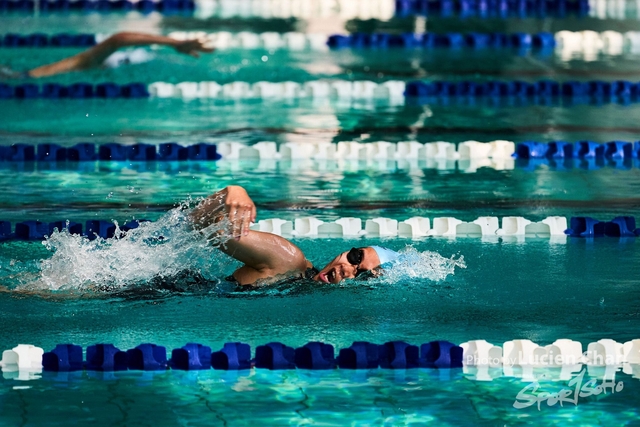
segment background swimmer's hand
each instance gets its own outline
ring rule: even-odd
[[[199,52],[210,53],[216,49],[210,47],[206,47],[203,41],[198,39],[189,40],[179,41],[174,47],[177,52],[178,52],[198,58],[201,56]]]
[[[239,240],[242,236],[246,236],[249,232],[251,222],[255,222],[257,214],[255,204],[244,189],[239,186],[229,186],[226,188],[225,209],[231,225],[232,236]]]

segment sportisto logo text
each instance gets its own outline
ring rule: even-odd
[[[537,392],[541,385],[536,381],[526,386],[518,393],[512,407],[518,409],[522,409],[537,404],[538,410],[541,410],[542,403],[545,402],[550,407],[558,404],[562,407],[564,403],[578,405],[579,399],[608,393],[614,394],[622,391],[624,387],[623,381],[603,380],[600,384],[597,379],[592,379],[583,384],[584,378],[586,370],[582,370],[579,375],[572,379],[568,384],[569,388],[564,388],[556,392]]]

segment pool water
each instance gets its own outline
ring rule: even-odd
[[[13,340],[39,342],[46,348],[53,348],[57,342],[67,341],[87,343],[115,340],[124,348],[132,348],[140,342],[160,342],[171,349],[198,338],[215,347],[236,339],[257,346],[267,339],[284,341],[293,346],[301,346],[307,341],[322,340],[341,348],[356,340],[386,342],[400,337],[416,344],[445,337],[456,343],[480,337],[494,343],[509,337],[526,337],[536,342],[553,342],[556,338],[568,336],[585,344],[605,336],[624,342],[633,339],[638,315],[634,272],[638,267],[638,246],[635,241],[550,243],[548,238],[518,242],[458,238],[415,241],[392,239],[381,242],[393,249],[440,254],[444,258],[426,258],[420,266],[399,265],[381,278],[335,286],[322,286],[311,283],[270,287],[250,292],[234,293],[223,280],[240,264],[208,248],[195,245],[180,249],[183,241],[165,243],[176,255],[156,250],[153,261],[123,243],[99,252],[80,247],[65,239],[55,244],[60,250],[53,258],[41,243],[5,243],[1,254],[4,283],[30,291],[61,287],[60,292],[38,298],[2,296],[3,344],[8,347]],[[297,239],[297,243],[313,263],[323,266],[336,252],[352,248],[355,240]],[[187,287],[178,282],[171,289],[146,286],[151,277],[177,270],[179,265],[197,266],[208,281],[201,286]],[[93,284],[100,278],[114,293],[93,295]],[[186,255],[210,256],[208,260],[188,261]],[[40,329],[53,316],[57,327]],[[376,240],[362,240],[356,244],[373,244]],[[242,312],[243,324],[239,325],[237,315]],[[109,263],[121,266],[112,272]]]
[[[258,207],[258,219],[315,217],[328,222],[342,217],[406,219],[415,216],[450,216],[469,222],[480,216],[523,216],[535,222],[550,216],[591,216],[604,220],[638,213],[640,182],[638,160],[591,164],[580,161],[511,161],[477,169],[465,161],[223,160],[216,162],[170,162],[0,163],[0,221],[69,221],[149,219],[153,221],[121,239],[89,241],[59,232],[44,241],[0,241],[0,290],[0,337],[0,350],[29,342],[50,351],[57,343],[112,343],[124,350],[148,341],[171,349],[197,341],[219,350],[225,342],[242,341],[254,347],[276,340],[297,348],[310,341],[324,341],[340,350],[355,341],[386,342],[400,339],[417,345],[438,339],[459,343],[482,338],[498,346],[511,339],[529,339],[543,346],[565,337],[587,345],[604,337],[623,342],[638,338],[640,246],[635,238],[395,238],[292,238],[318,268],[350,247],[378,244],[403,252],[403,260],[379,278],[331,286],[308,283],[274,285],[240,293],[223,279],[241,265],[189,231],[180,208],[230,184],[244,185]],[[638,421],[639,366],[581,367],[568,374],[540,367],[529,371],[494,369],[485,376],[472,368],[351,371],[211,371],[30,373],[4,372],[0,379],[0,426],[93,423],[100,425],[443,425],[635,425]],[[546,106],[525,102],[454,99],[429,103],[337,100],[191,100],[150,98],[142,100],[13,99],[0,101],[0,145],[54,143],[68,146],[78,143],[182,143],[330,142],[510,140],[636,141],[640,104],[596,104],[558,100]],[[58,76],[42,80],[57,83],[231,81],[390,80],[640,80],[638,54],[588,56],[502,50],[275,51],[230,49],[196,59],[174,55],[169,49],[152,50],[156,58],[148,63]],[[3,32],[75,32],[108,33],[121,30],[170,31],[317,31],[411,31],[425,23],[415,18],[375,20],[190,17],[128,14],[71,14],[44,15],[0,14]],[[631,16],[626,20],[582,18],[474,19],[428,18],[428,31],[638,31],[640,24]],[[536,380],[547,393],[571,388],[581,376],[598,382],[611,381],[624,384],[619,391],[580,398],[578,404],[513,407],[519,392]],[[64,48],[0,48],[0,63],[24,70],[80,51]]]
[[[489,382],[478,382],[459,371],[416,370],[396,371],[300,371],[276,372],[255,370],[237,373],[216,371],[149,373],[75,373],[43,376],[41,380],[31,382],[33,388],[13,390],[1,404],[7,425],[63,425],[71,419],[84,423],[95,423],[107,425],[152,425],[148,418],[153,410],[153,424],[174,425],[245,425],[258,422],[269,425],[417,425],[434,424],[446,426],[473,425],[529,425],[543,418],[545,425],[633,425],[638,419],[636,400],[639,380],[623,374],[616,377],[616,384],[623,382],[622,391],[578,399],[578,405],[541,402],[540,411],[536,404],[522,409],[513,408],[515,397],[523,389],[523,382],[513,378],[499,378]],[[540,387],[548,392],[574,389],[565,382],[545,383]],[[23,408],[23,412],[5,410],[16,407]],[[590,376],[585,375],[584,384]]]
[[[6,197],[1,203],[0,220],[17,222],[28,216],[41,221],[72,220],[80,223],[90,219],[115,219],[123,223],[134,218],[155,220],[182,201],[206,196],[217,188],[236,183],[246,188],[258,206],[258,219],[278,217],[289,220],[312,215],[326,221],[351,216],[373,218],[381,215],[402,220],[418,215],[431,217],[452,216],[469,222],[480,216],[497,216],[522,215],[537,222],[548,216],[586,214],[603,218],[634,214],[639,199],[638,166],[621,169],[608,165],[591,171],[577,162],[555,164],[515,161],[511,170],[480,168],[473,172],[461,171],[455,161],[439,165],[448,168],[438,169],[436,163],[332,161],[222,161],[216,162],[182,162],[152,163],[112,162],[64,164],[6,164],[0,168],[0,178]]]

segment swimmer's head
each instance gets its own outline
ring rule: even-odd
[[[384,248],[376,246],[369,246],[371,247],[353,248],[347,252],[343,252],[335,258],[320,271],[313,279],[317,281],[336,284],[345,279],[355,278],[359,276],[363,273],[372,271],[385,264],[394,260],[399,256],[397,252]]]

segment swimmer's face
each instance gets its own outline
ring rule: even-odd
[[[341,253],[322,269],[312,280],[328,283],[336,284],[346,279],[354,278],[360,273],[374,269],[380,265],[380,260],[374,249],[370,247],[354,248],[349,251]]]

